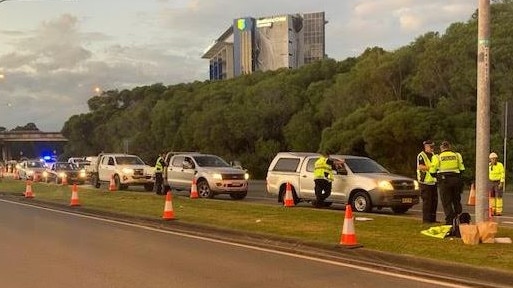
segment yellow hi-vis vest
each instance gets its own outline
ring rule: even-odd
[[[461,155],[461,154],[451,151],[444,151],[439,154],[438,157],[435,157],[432,162],[432,166],[429,171],[432,173],[436,172],[441,173],[459,173],[465,169]]]
[[[420,156],[423,160],[428,169],[428,171],[422,171],[419,169],[417,169],[417,180],[421,183],[429,185],[434,185],[436,182],[436,178],[433,177],[429,172],[429,170],[432,165],[427,154],[423,151],[419,153],[417,158],[418,160]],[[432,159],[438,156],[433,154]],[[417,161],[417,168],[419,164],[417,159]]]
[[[155,171],[156,173],[163,172],[163,168],[162,161],[163,159],[160,155],[157,159],[155,166]]]
[[[333,181],[333,174],[332,167],[327,162],[328,158],[322,156],[315,162],[314,167],[314,179],[325,179],[329,181]]]
[[[495,165],[489,164],[489,180],[493,181],[497,181],[504,182],[505,180],[505,173],[503,164],[499,162],[498,161]]]

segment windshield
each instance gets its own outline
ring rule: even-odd
[[[199,156],[195,156],[193,157],[199,166],[204,167],[231,167],[228,163],[221,158],[216,156],[208,155],[203,155]]]
[[[39,161],[29,161],[28,163],[27,161],[27,166],[33,168],[43,168],[45,167],[43,162]]]
[[[71,163],[57,163],[55,164],[56,170],[76,170],[77,168],[78,167]]]
[[[115,158],[118,165],[145,165],[145,164],[139,157],[131,156],[119,156]]]
[[[345,163],[350,169],[353,173],[389,173],[386,169],[379,164],[373,160],[368,158],[352,158],[348,159],[345,159]]]

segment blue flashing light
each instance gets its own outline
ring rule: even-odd
[[[51,156],[43,156],[43,159],[46,161],[51,160]]]

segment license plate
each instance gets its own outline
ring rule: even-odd
[[[412,198],[402,198],[402,203],[412,203]]]

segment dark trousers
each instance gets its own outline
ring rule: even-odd
[[[445,215],[445,225],[451,225],[454,218],[458,215],[462,213],[461,196],[462,191],[463,193],[463,182],[459,176],[440,176],[438,183],[440,190],[440,196]]]
[[[315,193],[318,205],[322,205],[326,198],[328,198],[331,194],[332,187],[332,183],[329,181],[325,179],[314,179],[315,185]]]
[[[155,182],[154,186],[156,194],[160,195],[164,194],[163,189],[163,177],[162,173],[156,172],[155,175]]]
[[[438,201],[438,196],[437,185],[427,185],[420,183],[420,189],[422,201],[422,206],[423,222],[430,223],[436,222],[436,216]]]

